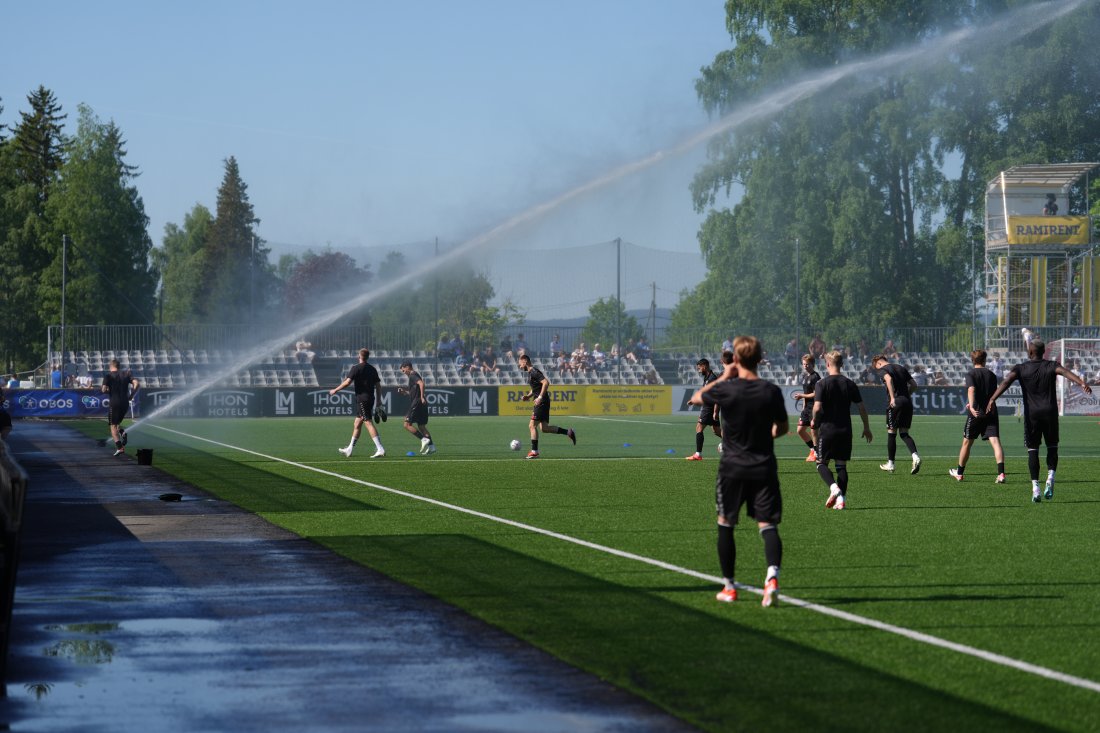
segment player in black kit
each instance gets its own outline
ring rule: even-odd
[[[850,406],[857,403],[863,424],[862,436],[870,443],[873,438],[869,425],[869,419],[858,388],[854,382],[841,374],[844,357],[841,352],[834,350],[825,355],[827,375],[817,383],[814,398],[811,424],[815,426],[817,435],[817,467],[819,474],[830,491],[825,507],[842,511],[847,505],[848,474],[846,464],[851,459],[853,440]],[[836,481],[827,464],[835,460]]]
[[[135,378],[130,370],[121,370],[118,359],[112,359],[109,363],[109,370],[104,374],[101,391],[109,394],[108,423],[116,448],[113,456],[119,456],[125,454],[125,446],[128,442],[126,432],[122,427],[122,422],[133,397],[140,387],[139,381]]]
[[[1019,380],[1023,395],[1024,417],[1024,439],[1028,454],[1028,463],[1032,486],[1032,502],[1040,503],[1038,448],[1041,442],[1045,442],[1047,447],[1047,478],[1042,496],[1049,500],[1053,498],[1053,490],[1058,460],[1059,431],[1056,392],[1056,377],[1061,376],[1080,386],[1087,394],[1092,395],[1092,388],[1075,374],[1056,362],[1044,360],[1045,343],[1037,338],[1028,343],[1028,361],[1014,366],[1007,374],[990,399],[987,408],[987,412],[995,408],[996,401],[1014,381]]]
[[[702,409],[696,425],[695,441],[696,451],[685,459],[691,461],[703,461],[702,453],[705,429],[709,426],[717,437],[721,440],[720,416],[716,405],[711,409]],[[701,358],[696,365],[697,372],[702,376],[703,387],[720,377],[711,369],[709,359]]]
[[[999,439],[999,417],[995,401],[991,410],[986,411],[986,406],[997,387],[997,377],[986,367],[987,351],[978,348],[970,354],[973,366],[967,373],[965,382],[968,401],[962,443],[957,467],[949,470],[949,474],[958,481],[964,480],[964,473],[971,449],[976,439],[988,440],[992,446],[997,467],[997,476],[994,483],[1005,484],[1005,467],[1003,449]]]
[[[726,368],[722,379],[712,381],[693,395],[689,402],[701,406],[705,410],[717,405],[721,414],[724,450],[720,459],[716,482],[717,546],[724,587],[716,596],[718,601],[731,602],[737,599],[735,576],[736,548],[733,534],[741,506],[746,504],[748,516],[756,520],[763,543],[767,568],[762,603],[765,608],[778,603],[778,580],[782,556],[782,545],[778,529],[782,513],[782,500],[773,440],[789,432],[789,424],[782,392],[777,386],[759,378],[756,371],[763,354],[760,342],[753,336],[738,336],[734,342],[734,362]]]
[[[817,460],[815,448],[816,436],[811,424],[814,402],[815,387],[822,377],[816,370],[816,359],[811,354],[807,354],[802,357],[803,374],[803,387],[802,392],[795,395],[795,399],[802,399],[803,405],[797,425],[797,434],[806,444],[811,449],[805,461],[812,462]]]
[[[908,370],[903,365],[891,363],[882,353],[873,356],[871,362],[874,369],[882,373],[882,379],[887,389],[888,398],[887,419],[888,445],[888,462],[880,465],[881,469],[892,473],[895,469],[895,458],[897,450],[897,439],[899,435],[911,453],[912,461],[911,475],[919,472],[921,461],[915,442],[909,434],[913,417],[913,408],[910,395],[916,384]]]
[[[422,455],[429,455],[435,453],[437,449],[432,437],[427,428],[429,413],[423,378],[413,367],[412,363],[408,361],[403,361],[399,368],[408,379],[408,386],[397,390],[401,394],[408,395],[410,399],[410,406],[404,420],[404,428],[420,440]]]
[[[351,439],[347,447],[337,449],[344,457],[350,457],[361,434],[361,429],[364,423],[377,449],[371,458],[385,457],[385,452],[378,433],[371,418],[384,419],[384,413],[381,408],[381,379],[375,367],[367,363],[370,353],[368,349],[363,348],[359,350],[359,362],[349,369],[347,377],[336,387],[329,391],[333,395],[350,385],[354,385],[356,406],[356,412]]]
[[[531,449],[525,458],[536,459],[540,456],[539,450],[538,429],[545,433],[566,435],[576,445],[576,434],[574,430],[550,425],[550,397],[548,393],[550,382],[538,368],[533,366],[531,359],[527,354],[521,354],[518,362],[520,369],[527,373],[531,390],[522,396],[523,401],[534,400],[534,405],[529,425],[531,442]]]

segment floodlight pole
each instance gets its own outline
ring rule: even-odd
[[[800,348],[801,344],[800,329],[800,242],[797,236],[795,242],[796,295],[795,324],[795,332],[796,346]]]
[[[616,342],[619,348],[619,353],[616,363],[616,382],[621,384],[621,364],[624,353],[624,348],[621,337],[621,318],[623,306],[621,298],[621,237],[617,237],[615,241],[616,243],[616,276],[617,280],[616,301]]]
[[[68,235],[62,234],[62,271],[61,294],[61,315],[60,344],[59,355],[61,388],[63,389],[65,384],[65,351],[66,297],[67,253]]]

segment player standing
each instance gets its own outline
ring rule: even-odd
[[[1045,343],[1036,337],[1028,345],[1028,361],[1014,366],[994,392],[987,405],[987,412],[995,409],[996,401],[1014,381],[1019,380],[1021,388],[1024,413],[1024,439],[1028,454],[1028,464],[1032,485],[1032,502],[1040,503],[1038,448],[1041,442],[1045,442],[1047,447],[1046,461],[1048,473],[1042,498],[1052,499],[1058,459],[1059,431],[1056,391],[1056,377],[1061,376],[1077,384],[1088,394],[1092,394],[1092,388],[1075,374],[1057,362],[1044,360]]]
[[[949,474],[958,481],[963,481],[965,467],[975,440],[980,437],[989,441],[993,449],[997,468],[995,483],[1001,484],[1005,483],[1005,466],[1003,449],[999,439],[999,417],[995,401],[991,410],[984,410],[997,388],[997,379],[993,372],[986,368],[987,351],[981,349],[977,349],[970,353],[973,366],[967,373],[965,383],[967,390],[967,414],[957,468],[949,469]]]
[[[109,369],[104,375],[100,392],[109,393],[108,423],[116,448],[114,456],[124,455],[127,442],[126,432],[122,427],[122,422],[134,396],[140,387],[139,381],[135,378],[130,370],[120,370],[120,362],[116,359],[110,359],[109,364]]]
[[[803,407],[798,420],[796,433],[806,444],[810,450],[805,462],[813,462],[817,460],[815,448],[816,440],[816,432],[812,426],[812,415],[814,406],[815,388],[821,377],[816,370],[816,359],[810,354],[806,354],[802,357],[803,377],[803,392],[795,394],[795,398],[803,400]]]
[[[410,396],[410,406],[404,420],[404,428],[420,440],[421,446],[420,454],[429,455],[437,452],[431,435],[426,426],[429,418],[428,406],[424,390],[424,383],[420,374],[413,369],[411,362],[405,361],[400,364],[400,369],[408,378],[408,385],[404,388],[398,388],[398,393]]]
[[[863,424],[862,436],[870,443],[873,438],[869,425],[869,420],[859,389],[853,381],[841,374],[844,357],[841,352],[834,350],[825,355],[827,375],[817,383],[814,396],[811,424],[816,425],[817,441],[817,467],[819,474],[830,491],[825,507],[840,510],[846,509],[848,478],[846,463],[851,459],[853,440],[850,406],[857,403]],[[836,481],[828,466],[830,460],[835,461]]]
[[[880,469],[894,473],[897,448],[897,439],[899,435],[911,453],[912,461],[911,475],[919,472],[921,461],[915,442],[909,434],[912,425],[913,407],[910,395],[912,389],[917,386],[908,370],[900,364],[890,363],[884,354],[876,354],[871,361],[873,368],[882,372],[882,379],[887,389],[888,405],[886,418],[888,437],[888,461],[880,465]]]
[[[685,459],[691,461],[703,461],[702,453],[705,429],[710,426],[720,442],[722,436],[718,408],[715,404],[711,409],[702,409],[696,425],[695,440],[696,451]],[[696,365],[697,372],[701,375],[704,387],[711,382],[716,380],[720,377],[711,369],[709,360],[705,358],[700,358]]]
[[[372,422],[372,415],[378,419],[384,419],[384,413],[381,409],[381,379],[375,367],[368,363],[370,351],[364,347],[358,351],[358,363],[350,369],[346,378],[336,387],[329,391],[331,396],[350,385],[354,385],[356,410],[351,439],[347,447],[337,449],[344,457],[350,457],[356,444],[360,438],[362,426],[366,424],[368,433],[372,438],[377,450],[370,458],[385,457],[385,451],[376,428]],[[377,403],[379,408],[375,409]]]
[[[550,425],[550,397],[548,393],[550,382],[538,368],[533,366],[530,356],[523,353],[519,358],[519,368],[528,374],[530,391],[522,396],[523,401],[534,400],[534,405],[529,425],[531,444],[531,449],[527,455],[526,459],[537,459],[539,455],[538,429],[545,433],[566,435],[576,445],[576,435],[574,430]]]
[[[715,596],[720,602],[736,601],[735,565],[736,553],[734,530],[741,506],[746,504],[748,516],[756,520],[764,545],[765,562],[767,566],[762,605],[768,607],[778,603],[778,580],[782,556],[782,544],[778,529],[782,512],[782,500],[773,440],[787,433],[789,424],[782,392],[777,386],[759,378],[756,369],[762,357],[761,344],[754,336],[738,336],[734,342],[734,363],[726,368],[724,379],[712,381],[694,394],[689,402],[707,409],[717,405],[721,415],[724,447],[716,478],[717,547],[724,588]],[[740,378],[730,379],[734,372]]]

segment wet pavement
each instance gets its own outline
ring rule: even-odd
[[[12,628],[6,700],[0,701],[1,727],[15,731],[188,731],[591,731],[683,731],[690,727],[648,704],[416,590],[405,587],[161,473],[130,458],[112,459],[111,450],[57,422],[17,422],[8,447],[30,476]],[[164,502],[159,495],[181,493],[183,501]]]

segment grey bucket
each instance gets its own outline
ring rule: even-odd
[[[136,454],[138,465],[147,466],[152,465],[153,460],[153,449],[144,448],[136,450]]]

